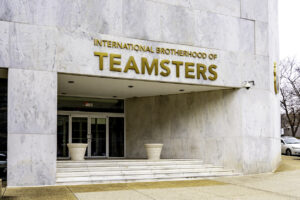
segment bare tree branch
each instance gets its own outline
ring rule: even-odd
[[[288,58],[280,62],[280,81],[281,79],[280,88],[281,99],[280,103],[281,107],[284,112],[286,120],[283,121],[287,122],[282,126],[288,126],[291,130],[293,136],[296,136],[296,134],[300,125],[300,64],[298,63],[297,62],[295,58]]]

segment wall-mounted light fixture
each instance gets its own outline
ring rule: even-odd
[[[251,80],[253,81],[244,81],[242,85],[242,87],[246,88],[247,90],[254,86],[255,85],[255,81]]]

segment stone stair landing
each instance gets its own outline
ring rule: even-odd
[[[139,182],[160,181],[182,180],[210,178],[216,177],[240,175],[231,170],[227,170],[219,166],[208,165],[203,163],[201,160],[187,159],[164,159],[157,161],[123,159],[125,160],[96,160],[74,161],[57,161],[56,184],[59,185],[71,185],[86,184],[109,183]]]

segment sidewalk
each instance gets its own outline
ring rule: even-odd
[[[191,199],[224,200],[232,199],[241,200],[246,200],[250,199],[257,200],[269,200],[300,199],[300,157],[290,157],[282,156],[283,160],[276,173],[272,173],[237,177],[218,178],[213,180],[199,180],[185,181],[165,182],[110,184],[104,184],[77,186],[59,186],[43,187],[21,188],[13,188],[3,189],[4,193],[4,200],[75,200],[146,200],[193,200]]]

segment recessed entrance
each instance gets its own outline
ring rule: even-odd
[[[111,157],[116,158],[120,157],[121,158],[125,156],[125,152],[124,143],[125,139],[124,126],[124,109],[123,100],[111,99],[102,99],[92,98],[59,96],[58,101],[57,134],[57,157],[60,159],[69,159],[69,153],[67,145],[69,143],[84,143],[88,144],[87,150],[84,158],[106,158]]]
[[[118,157],[129,158],[144,158],[144,143],[157,141],[162,143],[162,138],[168,134],[163,131],[169,125],[162,123],[158,125],[161,121],[153,121],[159,118],[150,108],[165,102],[164,107],[173,102],[177,106],[181,106],[174,101],[169,101],[169,98],[178,98],[174,96],[168,96],[166,100],[163,96],[174,94],[179,94],[178,97],[184,93],[194,93],[212,90],[220,90],[224,89],[223,87],[169,83],[156,82],[152,81],[131,80],[69,74],[58,74],[58,125],[57,148],[57,158],[69,158],[67,143],[84,143],[88,144],[87,150],[85,154],[86,158],[114,158]],[[124,132],[124,112],[124,104],[125,100],[130,108],[126,113],[126,117],[132,117],[126,124],[127,129],[132,133],[127,136],[127,142]],[[143,101],[152,97],[161,97],[158,102],[148,102],[143,105]],[[145,113],[134,116],[130,113],[140,113],[135,109],[135,104],[139,105],[139,109],[145,110]],[[137,129],[145,127],[144,131],[135,131],[135,127]],[[130,144],[125,152],[125,142]],[[135,124],[134,120],[140,120],[139,124]],[[156,125],[151,126],[152,122]],[[166,109],[166,113],[170,112]]]
[[[87,143],[88,147],[85,156],[87,158],[91,158],[124,157],[124,118],[123,114],[107,113],[103,113],[95,114],[85,113],[75,114],[71,112],[62,112],[64,111],[58,113],[58,126],[57,133],[58,131],[57,143],[57,157],[63,159],[69,158],[69,152],[67,146],[68,143]]]

